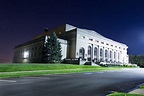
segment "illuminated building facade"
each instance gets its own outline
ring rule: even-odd
[[[42,62],[42,50],[47,37],[48,35],[49,37],[52,32],[55,32],[57,35],[61,44],[62,50],[62,59],[66,59],[65,58],[69,59],[74,58],[72,59],[79,58],[80,58],[80,61],[87,62],[91,61],[92,62],[99,62],[116,63],[114,64],[121,63],[127,63],[129,62],[129,58],[127,52],[128,46],[126,45],[107,38],[92,30],[90,30],[78,28],[68,24],[65,24],[65,25],[58,27],[52,30],[48,30],[42,34],[34,38],[34,39],[23,44],[19,45],[14,48],[14,55],[13,62]],[[79,63],[82,64],[84,63]]]

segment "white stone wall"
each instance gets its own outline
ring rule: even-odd
[[[66,58],[67,56],[67,41],[66,40],[58,39],[59,40],[61,45],[61,49],[62,59]]]
[[[78,27],[77,31],[76,44],[76,58],[79,58],[79,49],[83,47],[85,50],[85,56],[84,56],[87,60],[88,54],[88,46],[91,46],[92,48],[93,53],[92,55],[93,59],[92,57],[93,60],[95,56],[94,55],[94,48],[96,47],[98,50],[98,52],[96,56],[99,62],[100,60],[100,50],[101,48],[103,52],[102,57],[102,58],[105,62],[106,58],[109,62],[112,59],[112,62],[116,62],[127,63],[129,62],[127,53],[127,49],[128,47],[124,44],[114,41],[104,37],[99,34],[95,32],[90,30],[80,29]],[[107,50],[107,57],[105,57],[105,50]],[[111,59],[110,56],[110,51],[112,51],[112,57]],[[115,59],[114,56],[114,52],[115,54]]]

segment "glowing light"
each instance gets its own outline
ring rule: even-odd
[[[24,53],[24,58],[28,58],[29,57],[29,53],[30,52],[26,51]]]

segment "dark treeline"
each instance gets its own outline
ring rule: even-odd
[[[129,55],[129,62],[133,64],[136,64],[141,67],[144,67],[144,55]]]

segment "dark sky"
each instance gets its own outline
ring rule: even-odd
[[[0,59],[3,59],[12,60],[14,46],[25,42],[32,39],[33,37],[42,33],[44,28],[48,28],[50,29],[66,23],[71,24],[78,27],[83,28],[91,29],[96,31],[102,35],[104,35],[104,36],[128,45],[128,53],[131,54],[144,54],[144,0],[0,0],[0,34],[1,32],[0,39]]]

